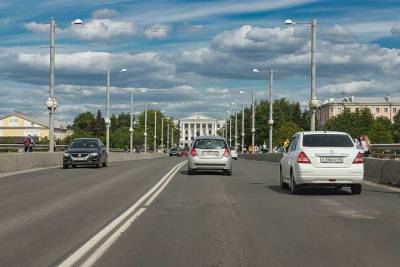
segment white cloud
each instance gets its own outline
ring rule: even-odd
[[[351,43],[355,41],[355,34],[348,29],[347,27],[340,25],[336,24],[333,28],[328,29],[322,32],[322,35],[323,39],[327,40],[333,43]]]
[[[152,25],[144,31],[144,34],[147,38],[152,39],[163,39],[167,37],[169,32],[170,32],[170,28],[166,25],[158,24],[154,24]]]
[[[50,31],[49,26],[48,24],[37,23],[35,22],[32,22],[24,24],[24,27],[28,30],[37,33],[49,32]]]
[[[117,21],[109,19],[94,19],[86,23],[81,26],[77,25],[73,25],[67,29],[63,30],[63,33],[69,36],[75,37],[79,39],[86,40],[111,39],[113,38],[126,37],[133,36],[137,34],[137,30],[135,25],[131,22],[121,21]]]
[[[391,29],[391,34],[394,35],[400,35],[400,23],[397,23],[393,25]]]
[[[93,12],[92,16],[95,20],[96,19],[113,18],[118,16],[119,14],[116,10],[112,9],[101,9],[99,10],[95,10],[97,11]]]
[[[210,88],[206,89],[206,92],[212,94],[216,94],[221,95],[228,94],[230,92],[229,89],[225,88]]]
[[[324,93],[334,94],[347,93],[345,94],[363,93],[367,93],[373,91],[382,91],[382,89],[386,89],[383,84],[377,81],[373,80],[369,81],[355,81],[346,83],[342,83],[326,85],[320,88],[320,91]]]

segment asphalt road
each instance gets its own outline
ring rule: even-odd
[[[109,168],[101,169],[82,168],[65,170],[53,169],[0,178],[0,266],[52,266],[62,263],[88,244],[91,238],[121,217],[127,209],[136,203],[164,177],[166,182],[149,196],[151,200],[139,206],[130,220],[125,219],[110,233],[103,238],[75,265],[79,265],[92,255],[97,255],[94,266],[400,266],[400,190],[392,190],[383,186],[365,185],[363,194],[359,196],[350,194],[348,190],[321,189],[307,189],[300,195],[292,195],[278,187],[278,165],[261,162],[239,160],[234,162],[233,176],[229,177],[214,173],[207,173],[191,176],[187,175],[185,165],[173,176],[164,175],[182,160],[162,158],[150,160],[111,163]],[[128,226],[121,230],[121,224]]]

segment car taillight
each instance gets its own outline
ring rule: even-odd
[[[193,157],[197,156],[197,152],[195,148],[194,147],[190,150],[192,151],[190,152],[192,157]]]
[[[225,147],[224,154],[223,153],[224,157],[229,157],[230,155],[230,151],[227,147],[226,149]]]
[[[364,163],[363,156],[364,155],[360,152],[359,151],[356,157],[353,162],[353,164],[360,164]]]
[[[297,163],[310,164],[311,164],[311,162],[305,153],[306,152],[301,151],[303,152],[300,152],[297,158]]]

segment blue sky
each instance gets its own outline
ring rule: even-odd
[[[318,19],[317,78],[318,98],[322,101],[329,98],[339,99],[346,95],[354,95],[358,101],[383,101],[384,96],[390,94],[394,100],[400,101],[400,1],[369,1],[257,0],[253,1],[221,0],[200,1],[168,0],[136,1],[106,0],[88,1],[64,0],[42,1],[0,0],[0,115],[5,115],[15,110],[40,114],[46,113],[45,102],[48,96],[48,64],[49,20],[53,15],[57,21],[56,96],[59,105],[57,117],[70,122],[78,112],[104,110],[105,98],[105,69],[112,68],[112,112],[116,114],[129,111],[129,90],[135,90],[135,111],[140,113],[146,103],[159,102],[159,108],[177,119],[193,113],[202,113],[220,118],[227,115],[226,111],[236,109],[232,102],[249,103],[249,94],[239,95],[240,90],[247,92],[255,90],[258,100],[266,97],[267,75],[251,73],[253,68],[267,69],[271,67],[275,70],[275,97],[283,97],[306,104],[309,93],[309,63],[310,29],[306,27],[287,28],[282,23],[287,17],[300,22],[314,18]],[[84,26],[73,26],[70,22],[77,18],[84,20]],[[118,74],[120,68],[128,68],[128,73]]]

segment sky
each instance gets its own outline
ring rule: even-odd
[[[69,122],[80,112],[90,111],[95,113],[99,109],[105,114],[105,99],[106,69],[111,69],[111,114],[130,111],[130,91],[134,91],[134,113],[140,113],[147,106],[156,108],[177,119],[196,113],[222,118],[239,109],[241,104],[249,105],[254,90],[257,102],[267,97],[268,77],[265,71],[274,68],[274,97],[300,102],[305,108],[310,95],[310,27],[302,23],[317,19],[317,97],[322,102],[332,98],[339,100],[346,96],[355,96],[356,101],[383,102],[386,95],[391,95],[394,101],[400,101],[400,1],[333,0],[189,0],[98,0],[94,1],[60,0],[45,1],[0,0],[0,116],[19,111],[36,114],[47,114],[45,103],[49,95],[49,21],[52,16],[56,19],[56,82],[57,118]],[[299,23],[294,27],[286,27],[283,22],[287,18]],[[70,24],[76,19],[82,19],[83,25]],[[264,72],[257,73],[251,72],[256,67]],[[123,67],[128,72],[119,73]]]

